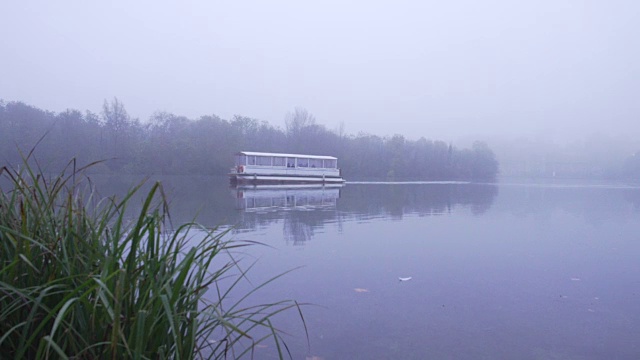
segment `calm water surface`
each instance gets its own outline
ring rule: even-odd
[[[303,325],[295,312],[279,317],[276,325],[289,333],[285,338],[294,358],[357,359],[640,359],[640,189],[622,186],[505,184],[497,185],[449,184],[348,184],[340,189],[268,190],[230,190],[224,180],[183,178],[166,182],[173,198],[174,219],[190,220],[199,209],[199,221],[208,225],[235,224],[234,238],[260,241],[271,247],[254,247],[246,253],[245,264],[258,260],[249,278],[255,284],[290,269],[300,267],[263,289],[254,301],[263,302],[286,298],[314,304],[303,309],[310,336],[310,349],[306,342]],[[272,344],[257,349],[256,358],[273,358]],[[398,277],[412,277],[402,283]]]

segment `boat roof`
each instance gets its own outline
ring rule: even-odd
[[[251,156],[269,156],[286,157],[307,158],[314,159],[337,160],[337,158],[332,156],[310,155],[298,154],[276,153],[254,152],[246,151],[243,151],[236,153],[239,154]]]

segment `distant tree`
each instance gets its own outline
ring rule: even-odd
[[[87,135],[85,131],[85,121],[82,113],[77,110],[68,109],[60,113],[55,116],[55,130],[51,133],[49,138],[45,140],[52,150],[48,153],[55,158],[51,160],[59,167],[62,166],[71,159],[75,158],[81,162],[86,161],[85,156],[90,154],[91,152],[87,142]]]
[[[241,150],[248,151],[252,150],[257,151],[268,151],[261,147],[262,139],[260,135],[261,126],[260,122],[256,119],[239,115],[234,115],[233,119],[230,123],[241,144],[237,144],[242,148],[236,150],[240,151]]]
[[[118,99],[114,97],[113,102],[108,102],[105,98],[103,105],[103,109],[102,113],[104,124],[109,134],[110,139],[112,143],[110,148],[112,156],[118,156],[118,149],[119,141],[123,131],[127,128],[130,118],[123,105]]]
[[[474,180],[485,180],[490,181],[495,180],[498,173],[498,163],[493,152],[486,143],[477,141],[472,145],[472,149],[471,178]]]
[[[341,140],[342,139],[346,137],[346,127],[344,121],[340,121],[335,132]]]
[[[333,151],[340,149],[344,149],[344,146],[339,146],[340,140],[340,136],[335,133],[330,131],[323,125],[317,124],[314,116],[305,109],[297,107],[293,112],[288,113],[285,119],[287,142],[287,148],[292,152],[315,154],[325,154],[329,148]]]
[[[130,158],[133,154],[133,144],[132,138],[134,135],[132,132],[134,123],[131,119],[124,107],[123,103],[115,98],[110,102],[104,100],[102,115],[107,136],[106,147],[106,155],[113,158],[109,163],[114,170],[122,170],[125,165],[130,162]]]
[[[116,97],[110,102],[104,99],[103,108],[103,113],[104,122],[107,128],[117,134],[121,132],[127,128],[130,122],[130,117],[124,107],[123,103],[119,101]]]
[[[397,177],[411,177],[411,170],[407,168],[406,159],[408,155],[406,149],[407,145],[403,136],[397,134],[386,141],[386,146],[390,159],[389,169],[386,175],[391,181]]]
[[[186,128],[188,120],[167,112],[154,112],[145,127],[145,135],[144,148],[141,155],[143,160],[141,166],[148,169],[147,171],[154,171],[162,173],[169,173],[173,172],[178,164],[174,164],[180,157],[185,155],[177,148],[176,140]]]
[[[293,137],[299,136],[303,130],[307,127],[315,125],[316,123],[315,117],[305,109],[300,107],[296,107],[293,112],[288,113],[285,118],[286,131],[288,136]]]
[[[38,144],[39,140],[52,129],[54,114],[26,104],[22,102],[11,101],[3,104],[0,114],[0,149],[2,149],[2,157],[11,163],[19,163],[21,158],[20,152],[26,155]],[[47,150],[44,146],[38,146],[37,151],[43,155],[42,160],[46,160]]]
[[[47,134],[38,146],[42,163],[53,168],[63,166],[69,157],[76,157],[84,162],[116,158],[107,162],[99,171],[181,174],[225,174],[232,162],[233,153],[243,150],[300,153],[337,156],[345,177],[353,179],[395,179],[442,180],[453,179],[486,181],[495,178],[499,167],[492,150],[484,143],[474,143],[471,149],[457,149],[452,144],[420,138],[414,142],[399,135],[384,137],[363,133],[348,135],[344,133],[344,123],[333,132],[317,122],[313,115],[303,108],[296,108],[285,117],[286,130],[271,126],[268,122],[236,114],[230,121],[209,114],[194,120],[164,112],[154,113],[143,127],[137,119],[131,118],[120,101],[116,97],[112,101],[105,101],[100,115],[89,112],[84,113],[72,109],[56,114],[18,102],[0,102],[0,160],[10,163],[18,163],[20,157],[15,145],[26,151]],[[627,161],[627,173],[634,174],[640,172],[639,155]]]
[[[231,164],[233,157],[233,153],[237,152],[238,143],[242,141],[237,132],[229,122],[214,115],[215,116],[204,116],[192,123],[192,126],[189,138],[198,140],[192,141],[189,145],[193,151],[192,158],[194,162],[191,167],[192,171],[198,171],[207,173],[226,174]]]

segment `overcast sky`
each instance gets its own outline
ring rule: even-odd
[[[331,130],[343,121],[347,133],[367,132],[380,135],[403,134],[408,137],[453,140],[462,136],[517,135],[587,136],[596,133],[637,135],[640,124],[640,1],[562,1],[469,0],[455,1],[174,1],[3,1],[0,6],[0,99],[23,101],[47,110],[60,111],[69,108],[99,112],[104,99],[119,98],[132,116],[145,120],[157,109],[193,118],[210,113],[227,119],[236,114],[254,117],[283,127],[285,114],[297,106],[304,107]]]

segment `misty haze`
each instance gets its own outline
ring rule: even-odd
[[[640,101],[640,3],[634,1],[444,2],[400,1],[223,3],[217,1],[163,2],[51,2],[33,1],[0,4],[0,174],[0,352],[12,358],[207,358],[308,359],[638,359],[640,331]]]

